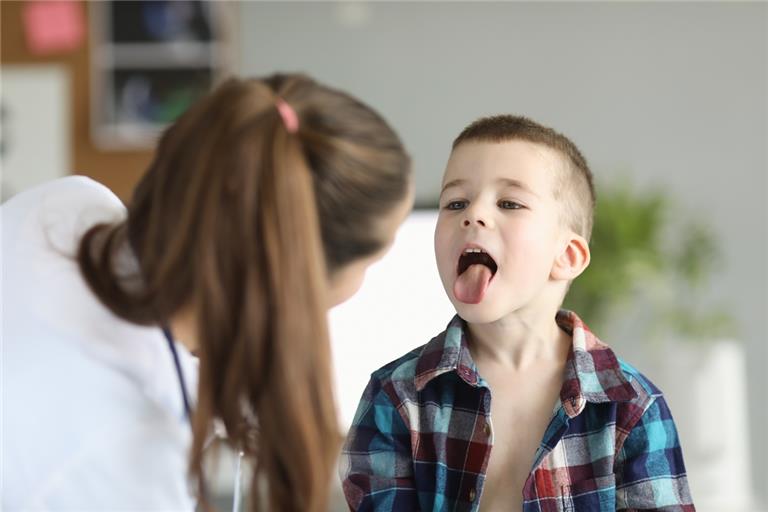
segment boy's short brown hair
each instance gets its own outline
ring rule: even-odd
[[[542,145],[557,151],[563,158],[564,165],[563,171],[557,174],[554,196],[564,207],[562,212],[564,220],[571,229],[588,240],[591,236],[595,204],[595,193],[592,174],[584,157],[574,143],[565,136],[524,116],[498,115],[479,119],[465,128],[453,142],[453,150],[462,143],[467,141],[500,142],[512,140],[521,140]]]

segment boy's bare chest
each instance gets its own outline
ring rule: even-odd
[[[523,486],[531,470],[535,454],[553,414],[554,406],[558,398],[562,382],[562,373],[555,368],[548,372],[539,372],[534,375],[528,374],[510,377],[492,375],[486,378],[491,388],[492,401],[491,406],[491,418],[493,433],[493,443],[480,504],[480,512],[521,510]]]

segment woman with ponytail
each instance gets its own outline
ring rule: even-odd
[[[252,510],[318,512],[327,509],[328,492],[341,437],[334,405],[326,312],[358,290],[366,268],[385,252],[413,203],[409,159],[397,135],[376,112],[348,95],[298,75],[277,75],[259,80],[230,79],[190,109],[162,135],[154,159],[126,208],[109,190],[86,178],[67,176],[14,197],[2,206],[3,268],[2,510],[194,510],[196,502],[208,507],[204,470],[205,449],[217,423],[224,426],[228,443],[255,467],[249,493]]]

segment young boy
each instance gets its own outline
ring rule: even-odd
[[[351,510],[400,511],[591,511],[642,510],[693,511],[680,445],[670,412],[660,391],[634,368],[617,359],[611,349],[596,338],[576,314],[560,309],[570,283],[590,264],[589,245],[595,200],[591,172],[577,147],[565,136],[523,117],[497,116],[477,120],[456,138],[445,172],[435,235],[436,261],[445,290],[458,313],[442,334],[374,373],[364,393],[346,443],[341,470],[345,495]]]

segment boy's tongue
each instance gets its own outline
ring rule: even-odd
[[[461,302],[469,304],[477,304],[481,302],[486,292],[492,277],[491,271],[486,265],[480,264],[472,264],[469,268],[459,275],[454,285],[454,295]]]

